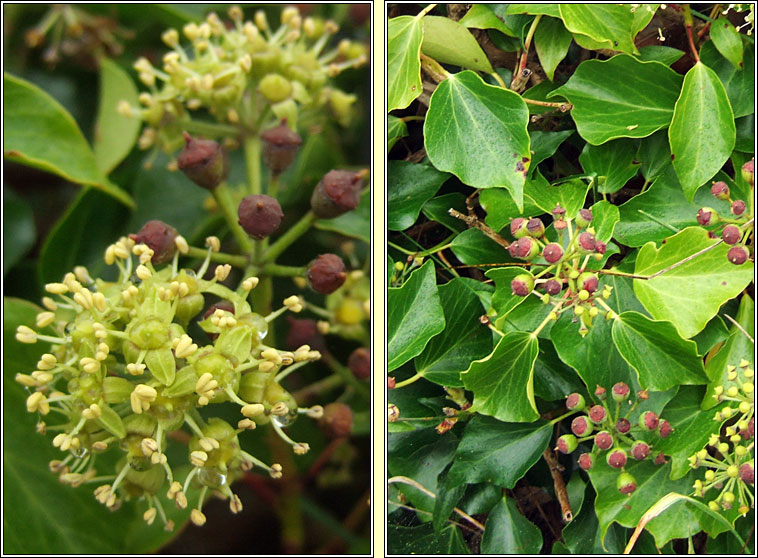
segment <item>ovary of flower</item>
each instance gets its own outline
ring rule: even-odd
[[[36,343],[37,339],[37,333],[29,327],[22,325],[17,327],[16,338],[19,342],[24,343],[31,344]]]
[[[28,412],[34,412],[38,411],[44,415],[48,414],[50,410],[50,407],[45,396],[42,392],[36,392],[27,397],[26,404]]]
[[[231,271],[231,265],[227,264],[222,265],[218,265],[215,269],[214,274],[215,278],[219,281],[224,281],[229,275]]]
[[[253,403],[245,405],[241,409],[241,413],[246,417],[250,419],[260,415],[265,411],[265,407],[260,403]]]
[[[205,452],[210,452],[220,447],[218,440],[210,437],[204,437],[199,440],[199,444]]]
[[[177,358],[185,358],[196,352],[198,348],[197,344],[194,344],[192,339],[187,334],[183,334],[181,338],[179,338],[178,342],[175,348],[175,354]]]
[[[253,289],[257,286],[259,282],[259,278],[254,276],[246,279],[242,282],[242,286],[244,290],[249,291]]]
[[[141,264],[136,268],[135,273],[140,280],[145,281],[149,280],[152,276],[152,274],[148,268],[145,265]]]
[[[100,371],[101,363],[97,360],[93,358],[89,357],[85,357],[80,359],[79,363],[83,371],[90,374],[94,374]]]
[[[90,420],[96,420],[102,415],[102,411],[98,404],[93,403],[87,408],[82,411],[82,415],[85,419]]]
[[[48,312],[41,312],[37,314],[36,319],[36,326],[40,328],[44,328],[53,323],[55,319],[55,313],[47,311]]]
[[[48,283],[44,286],[46,291],[52,294],[63,294],[67,293],[69,289],[65,284],[61,283]]]
[[[202,468],[205,464],[208,458],[207,452],[199,450],[190,452],[190,461],[194,466]]]
[[[189,246],[186,240],[183,236],[177,235],[174,241],[176,247],[181,254],[187,254],[189,251]]]

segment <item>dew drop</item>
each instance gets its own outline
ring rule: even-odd
[[[85,457],[88,453],[88,450],[84,447],[80,447],[76,449],[71,449],[71,452],[75,457],[80,459]]]
[[[279,427],[285,427],[289,426],[294,423],[298,416],[297,408],[291,409],[287,415],[279,416],[271,416],[271,420]]]
[[[213,488],[220,488],[227,484],[227,477],[216,469],[210,468],[212,469],[201,468],[198,472],[197,476],[199,481],[204,485]]]

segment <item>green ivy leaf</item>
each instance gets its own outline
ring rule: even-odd
[[[627,182],[636,176],[640,164],[635,161],[635,156],[638,148],[634,140],[622,138],[597,146],[587,143],[579,156],[579,160],[585,173],[598,175],[598,193],[613,194],[625,186]]]
[[[388,553],[393,554],[425,554],[458,555],[471,554],[458,527],[454,525],[447,526],[440,533],[436,532],[431,524],[407,527],[388,523],[387,529]]]
[[[406,123],[401,119],[391,115],[387,115],[388,122],[387,151],[390,151],[398,140],[407,136],[408,132]]]
[[[430,200],[422,207],[422,211],[428,219],[441,223],[452,232],[463,232],[467,227],[463,221],[449,215],[449,209],[455,209],[462,213],[466,214],[465,197],[462,193],[455,192],[448,194],[440,195]],[[503,193],[510,199],[507,193]]]
[[[544,15],[556,18],[560,18],[559,6],[555,4],[507,4],[506,13],[510,15],[522,14],[537,15]]]
[[[3,187],[3,274],[7,273],[34,245],[36,238],[36,230],[33,211],[31,205],[24,199],[15,194],[12,189]]]
[[[530,197],[525,195],[523,210],[519,209],[508,192],[501,189],[494,188],[481,191],[479,195],[479,202],[486,212],[485,223],[496,231],[499,231],[509,224],[511,218],[538,215],[544,211],[536,205]]]
[[[671,165],[670,148],[666,130],[660,130],[650,136],[640,140],[640,144],[635,159],[640,162],[640,172],[649,183],[654,181]]]
[[[56,100],[33,84],[17,77],[4,73],[4,131],[3,146],[4,158],[52,173],[72,182],[97,188],[130,207],[135,207],[130,195],[108,180],[98,168],[93,152],[73,118]]]
[[[573,179],[557,184],[551,184],[537,171],[533,178],[525,184],[525,195],[532,199],[545,213],[550,213],[559,203],[566,211],[566,216],[573,218],[584,205],[585,198],[590,185],[579,179]]]
[[[691,338],[703,329],[708,321],[716,314],[723,303],[739,294],[752,281],[754,264],[748,261],[740,267],[732,264],[727,260],[728,245],[721,243],[710,250],[687,261],[685,259],[713,245],[717,242],[709,238],[707,230],[697,227],[690,227],[668,239],[659,249],[652,241],[641,248],[636,260],[635,275],[650,276],[682,261],[684,263],[649,280],[635,279],[634,289],[640,301],[655,319],[671,321],[684,338]]]
[[[484,4],[473,4],[469,10],[459,22],[461,24],[468,28],[485,29],[494,29],[510,37],[517,37],[520,27],[517,23],[514,27],[512,19],[518,21],[518,16],[504,17],[498,16],[493,10],[493,6]]]
[[[388,288],[387,302],[389,311],[388,316],[388,373],[422,352],[429,340],[445,328],[445,319],[437,289],[433,262],[429,260],[413,272],[401,288]]]
[[[651,45],[639,49],[640,53],[640,59],[643,61],[658,61],[669,67],[684,55],[683,51],[675,48],[659,45]]]
[[[702,360],[698,357],[696,344],[692,341],[682,339],[673,325],[669,322],[651,320],[637,312],[629,311],[621,314],[615,319],[612,328],[613,341],[620,354],[638,373],[639,383],[642,388],[662,391],[679,385],[702,384],[706,382]],[[663,369],[666,373],[660,374]]]
[[[717,50],[738,69],[742,69],[743,61],[743,46],[740,34],[726,17],[722,16],[711,23],[710,33],[710,37]]]
[[[546,97],[565,96],[574,106],[571,113],[581,137],[593,145],[599,145],[609,140],[622,137],[641,138],[670,125],[683,77],[660,62],[642,62],[630,55],[622,54],[605,61],[593,60],[582,62],[566,84],[550,92]],[[634,87],[629,86],[629,76],[634,76]]]
[[[637,30],[632,31],[635,26],[635,15],[628,5],[599,5],[577,4],[559,4],[560,17],[569,31],[588,36],[593,40],[604,44],[603,48],[608,48],[619,51],[636,54],[638,50],[634,44],[634,36]]]
[[[445,17],[427,15],[423,19],[423,39],[421,49],[423,53],[441,63],[451,64],[465,68],[490,73],[494,71],[487,57],[472,34],[468,31],[467,27],[461,23]]]
[[[735,145],[736,131],[733,113],[725,89],[715,72],[699,61],[685,75],[680,97],[677,101],[669,130],[669,137],[674,167],[686,197],[691,201],[697,189],[717,173],[729,157]]]
[[[523,185],[530,163],[529,136],[526,130],[528,122],[528,111],[522,98],[515,92],[486,84],[476,73],[467,70],[450,76],[438,86],[432,95],[424,127],[425,144],[429,158],[434,166],[441,170],[453,173],[465,184],[477,188],[504,187],[510,192],[518,207],[523,207]]]
[[[534,393],[537,398],[547,401],[556,401],[564,399],[570,393],[585,390],[582,382],[573,369],[562,361],[555,350],[554,345],[550,340],[540,337],[538,357],[535,362],[534,373]]]
[[[466,492],[467,484],[459,484],[453,485],[447,481],[449,467],[439,475],[437,485],[438,489],[435,501],[433,520],[433,524],[435,531],[439,532],[445,527],[458,502]]]
[[[389,82],[388,83],[388,111],[406,108],[422,91],[420,53],[423,35],[421,17],[401,16],[388,20],[388,38],[387,49]]]
[[[620,221],[620,216],[618,207],[604,200],[594,204],[590,208],[593,215],[592,226],[595,230],[596,241],[608,243],[613,236],[616,224]]]
[[[542,67],[550,81],[554,81],[554,73],[557,66],[564,58],[568,52],[572,39],[571,33],[567,31],[562,21],[559,19],[548,17],[541,20],[534,35],[534,43]]]
[[[504,421],[519,422],[532,422],[539,417],[533,395],[533,370],[538,351],[537,338],[530,333],[522,331],[512,331],[501,338],[492,353],[483,359],[472,362],[468,370],[462,374],[464,386],[474,393],[473,408],[478,412]]]
[[[593,506],[586,505],[580,512],[562,531],[562,535],[565,542],[565,550],[557,552],[559,553],[575,555],[596,555],[608,553],[613,554],[622,554],[626,541],[626,531],[616,524],[611,523],[605,534],[601,533],[597,517]],[[556,545],[554,544],[553,553],[556,553]]]
[[[504,496],[500,503],[492,510],[487,519],[481,545],[482,553],[503,555],[508,554],[539,554],[543,544],[542,534],[539,528],[524,517],[519,511],[514,500]]]
[[[707,41],[700,50],[701,62],[712,69],[718,76],[726,90],[735,118],[755,113],[753,93],[755,85],[754,45],[746,45],[744,53],[743,66],[738,69],[718,52],[712,41]]]
[[[388,161],[387,168],[387,226],[389,230],[403,230],[411,226],[417,219],[422,207],[451,175],[441,172],[431,165],[421,164],[405,161]]]
[[[530,131],[532,158],[529,173],[530,177],[537,168],[539,163],[553,156],[561,144],[575,132],[572,130],[565,130],[558,132]]]
[[[501,264],[511,259],[506,249],[488,237],[478,229],[471,228],[464,231],[457,236],[451,244],[451,249],[457,258],[465,265]]]
[[[484,357],[492,350],[492,336],[490,330],[479,322],[479,316],[485,312],[475,291],[483,288],[490,289],[487,285],[475,280],[463,278],[457,278],[437,288],[445,319],[445,329],[439,334],[431,339],[423,351],[414,361],[417,372],[430,381],[444,386],[463,387],[460,374],[467,369],[471,361]]]
[[[488,278],[495,281],[495,291],[492,300],[492,306],[496,313],[498,318],[505,316],[512,310],[525,301],[527,297],[518,296],[513,293],[511,287],[511,283],[516,276],[524,274],[532,276],[529,270],[521,267],[503,267],[489,270],[485,274]]]
[[[493,418],[475,415],[467,425],[457,449],[446,481],[452,485],[486,482],[507,488],[513,488],[516,484],[539,459],[550,441],[552,434],[552,427],[548,422],[542,421],[524,424],[502,422]]]

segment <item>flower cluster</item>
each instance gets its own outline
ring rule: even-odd
[[[199,270],[179,269],[179,255],[202,249],[189,247],[185,239],[169,226],[153,220],[137,234],[124,237],[107,248],[104,261],[120,270],[116,282],[93,279],[85,268],[78,267],[59,282],[45,285],[44,310],[37,315],[35,329],[20,325],[15,338],[22,343],[51,343],[50,351],[42,355],[34,372],[16,375],[16,381],[28,388],[27,411],[41,415],[37,430],[56,432],[52,444],[67,455],[49,464],[64,483],[75,485],[104,480],[95,470],[98,455],[112,448],[123,453],[114,473],[94,491],[97,500],[114,510],[124,498],[144,498],[149,506],[143,518],[151,524],[158,515],[169,529],[173,527],[156,496],[161,489],[181,509],[188,507],[191,493],[196,492],[190,519],[199,526],[206,521],[201,509],[210,490],[228,500],[232,513],[240,512],[242,504],[229,486],[244,472],[258,466],[275,479],[283,475],[280,464],[267,464],[240,448],[239,434],[267,424],[299,455],[308,452],[309,444],[292,440],[284,430],[301,414],[320,420],[325,412],[320,405],[302,409],[281,384],[282,378],[308,363],[321,358],[321,353],[304,344],[289,352],[265,344],[271,322],[286,311],[299,312],[306,303],[299,295],[286,298],[281,308],[264,317],[254,312],[246,299],[258,283],[258,277],[246,277],[236,291],[222,284],[232,270],[228,264],[216,266],[209,280],[211,256],[218,250],[219,240],[209,236],[206,257]],[[189,436],[185,458],[192,468],[181,484],[176,476],[177,463],[167,461],[169,433],[185,428]],[[222,401],[238,406],[240,417],[235,425],[213,415],[212,408]],[[343,413],[327,422],[343,436],[348,424]],[[195,322],[209,342],[188,335]],[[221,300],[205,307],[209,295]]]
[[[707,503],[713,511],[731,509],[736,505],[740,514],[745,515],[754,504],[753,486],[754,480],[754,371],[746,360],[742,360],[737,366],[731,365],[727,366],[727,383],[715,387],[713,397],[720,402],[731,402],[715,413],[714,420],[720,422],[729,421],[721,433],[712,435],[709,440],[707,446],[690,457],[690,464],[692,468],[706,467],[704,479],[696,480],[693,488],[696,496],[703,497],[712,489],[718,490],[718,495]]]
[[[617,487],[621,493],[629,495],[637,489],[636,480],[624,469],[629,458],[639,461],[649,458],[659,465],[665,463],[664,454],[653,452],[653,446],[641,439],[636,439],[636,434],[642,432],[655,432],[662,438],[668,437],[674,431],[668,421],[660,419],[657,414],[651,411],[646,411],[640,414],[636,425],[632,424],[628,418],[641,401],[647,399],[647,391],[638,392],[636,401],[632,404],[630,388],[625,382],[618,382],[612,387],[611,395],[616,407],[613,411],[606,402],[606,390],[600,386],[596,387],[595,394],[602,403],[590,407],[585,414],[579,415],[572,420],[571,427],[572,434],[565,434],[557,439],[556,449],[566,455],[576,450],[580,442],[593,440],[593,449],[588,453],[582,453],[578,458],[578,465],[585,470],[590,470],[601,452],[605,452],[608,465],[621,471],[617,480]],[[567,397],[566,406],[571,411],[585,411],[586,405],[584,397],[578,393],[572,393]]]
[[[140,81],[150,89],[139,96],[141,107],[134,107],[124,100],[118,105],[121,114],[141,118],[146,124],[138,143],[143,150],[155,146],[171,154],[181,146],[183,131],[224,134],[231,145],[236,143],[235,136],[251,131],[256,135],[272,121],[284,120],[294,130],[301,115],[316,116],[327,110],[342,125],[348,125],[356,97],[329,85],[327,81],[346,69],[367,63],[367,48],[362,44],[344,39],[335,48],[327,49],[329,39],[339,31],[334,22],[311,17],[303,19],[295,7],[282,9],[280,26],[274,31],[262,9],[256,12],[252,21],[245,21],[240,7],[233,7],[228,11],[232,23],[226,24],[213,12],[201,24],[189,23],[182,30],[168,29],[162,35],[163,41],[171,50],[163,56],[160,69],[143,57],[133,64]],[[223,127],[192,119],[190,112],[201,111],[209,112]],[[181,34],[191,43],[185,46],[181,45]]]
[[[731,246],[727,255],[728,260],[735,265],[742,265],[749,259],[754,259],[753,251],[754,209],[752,201],[754,196],[754,158],[744,164],[742,168],[742,178],[750,186],[749,207],[742,199],[732,200],[729,187],[724,181],[713,182],[711,189],[712,195],[717,199],[730,203],[731,217],[720,216],[713,208],[703,207],[698,210],[696,218],[701,226],[708,227],[711,235],[715,238],[720,237],[727,244]]]

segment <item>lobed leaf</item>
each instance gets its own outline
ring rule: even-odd
[[[441,172],[431,165],[421,164],[405,161],[388,161],[387,168],[387,226],[389,230],[402,230],[408,228],[416,221],[423,205],[432,198],[440,187],[451,175]]]
[[[484,534],[482,538],[481,549],[484,554],[539,554],[543,544],[542,534],[539,528],[524,517],[519,511],[514,500],[510,498],[504,497],[501,501],[491,512],[488,517]]]

